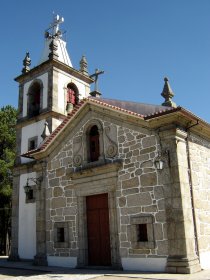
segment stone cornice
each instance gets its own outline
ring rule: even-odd
[[[30,70],[30,71],[15,78],[15,81],[22,83],[28,80],[41,72],[45,72],[49,69],[53,67],[57,67],[59,69],[80,79],[89,84],[93,83],[94,81],[93,79],[88,76],[85,75],[81,72],[59,61],[55,59],[50,59],[46,61]]]
[[[94,165],[93,163],[88,164],[83,168],[80,169],[82,170],[78,170],[69,174],[69,178],[71,178],[74,182],[74,183],[79,180],[79,181],[83,181],[84,178],[86,182],[87,181],[91,181],[93,180],[92,177],[97,175],[98,176],[106,174],[106,177],[112,177],[112,173],[116,174],[116,173],[122,165],[122,162],[118,160],[117,162],[110,163],[106,163],[102,162]]]
[[[187,137],[187,132],[182,129],[182,128],[176,126],[176,125],[172,125],[170,126],[162,127],[161,131],[159,131],[159,136],[163,139],[171,139],[171,138],[175,139],[179,141],[182,141],[186,139]]]
[[[36,165],[36,161],[35,160],[27,163],[18,164],[13,167],[13,176],[19,176],[21,174],[30,173],[28,172],[33,172],[34,170],[34,166]]]
[[[149,124],[150,128],[155,129],[162,130],[166,129],[163,127],[171,126],[178,127],[182,128],[183,131],[190,131],[203,137],[209,140],[210,138],[210,124],[209,124],[191,113],[186,110],[182,108],[181,109],[167,114],[157,116],[150,119],[146,119]]]
[[[60,113],[58,113],[54,111],[43,111],[42,113],[34,117],[29,118],[27,117],[19,118],[16,125],[16,128],[21,128],[26,126],[27,125],[33,124],[35,122],[47,119],[49,117],[53,117],[62,121],[64,120],[66,116]]]

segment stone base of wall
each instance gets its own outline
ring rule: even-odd
[[[166,265],[167,261],[167,258],[123,258],[121,259],[122,263],[122,266],[124,270],[142,271],[147,272],[165,272]]]
[[[45,254],[37,254],[34,258],[33,265],[42,266],[48,266],[47,258]]]
[[[67,267],[70,268],[76,268],[77,264],[77,257],[68,257],[52,256],[47,256],[48,265],[51,266]]]
[[[13,248],[12,247],[11,252],[9,256],[8,261],[20,261],[20,258],[18,253],[18,249],[17,248]]]
[[[178,257],[173,256],[175,257],[168,257],[167,262],[166,272],[171,273],[172,273],[191,274],[196,272],[201,271],[201,269],[198,257],[197,256],[189,258],[185,257],[177,256]]]

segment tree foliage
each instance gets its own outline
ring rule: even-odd
[[[16,139],[15,128],[17,114],[17,110],[9,105],[0,109],[0,225],[1,223],[0,232],[0,253],[5,252],[6,240],[10,226],[11,214],[11,206],[12,184],[12,168],[14,164],[15,156]]]

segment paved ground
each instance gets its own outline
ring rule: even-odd
[[[31,262],[8,262],[5,257],[0,257],[0,280],[12,280],[16,279],[21,280],[84,280],[88,279],[101,280],[161,280],[210,280],[210,270],[206,270],[201,272],[189,275],[179,274],[155,273],[144,273],[125,271],[115,271],[101,270],[79,269],[72,269],[56,267],[43,267],[33,266]]]

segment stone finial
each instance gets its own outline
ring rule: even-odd
[[[54,37],[49,45],[50,52],[49,55],[49,59],[57,59],[58,57],[58,52],[57,54],[58,46],[56,39],[55,40]]]
[[[173,98],[174,94],[170,86],[168,81],[169,81],[167,77],[165,77],[164,80],[165,84],[164,85],[163,90],[161,94],[165,99],[165,100],[162,104],[163,106],[167,106],[176,108],[177,107],[176,103],[171,100]]]
[[[23,61],[23,65],[24,67],[22,69],[22,73],[24,74],[30,71],[31,60],[29,54],[29,52],[26,52],[26,55]]]
[[[88,68],[87,67],[88,65],[86,57],[83,55],[80,61],[80,70],[84,75],[88,76],[89,75],[88,72]]]
[[[42,139],[45,140],[45,138],[49,136],[50,134],[49,127],[48,126],[48,122],[45,122],[44,127],[44,129],[41,135]]]

